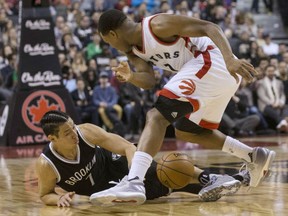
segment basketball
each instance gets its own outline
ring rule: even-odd
[[[182,188],[189,184],[189,183],[193,177],[194,171],[194,163],[188,155],[180,153],[174,153],[171,153],[163,155],[161,159],[157,162],[157,174],[158,178],[162,184],[169,188],[173,189],[177,189]]]

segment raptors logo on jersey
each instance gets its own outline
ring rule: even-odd
[[[185,80],[181,81],[180,85],[179,86],[180,89],[184,91],[180,92],[185,95],[190,95],[194,93],[192,92],[194,92],[196,88],[195,84],[192,79],[187,79],[189,80]]]

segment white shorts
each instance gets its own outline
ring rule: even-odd
[[[241,78],[238,74],[240,82],[237,85],[235,78],[231,76],[227,69],[222,55],[219,49],[209,45],[206,51],[195,53],[195,57],[185,64],[183,66],[178,72],[164,87],[161,91],[160,95],[184,101],[189,101],[193,107],[193,113],[186,115],[187,118],[202,127],[209,129],[217,129],[227,105],[231,98],[235,93],[240,84]]]

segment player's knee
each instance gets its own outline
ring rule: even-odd
[[[152,109],[147,112],[146,119],[146,124],[156,123],[162,126],[166,127],[170,124],[168,120],[166,120],[166,118],[155,108]]]

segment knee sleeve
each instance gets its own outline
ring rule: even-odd
[[[183,118],[178,119],[175,124],[175,128],[181,131],[187,132],[195,134],[200,134],[204,132],[211,131],[211,130],[204,128],[203,128],[195,123],[191,121],[185,117],[181,117]]]
[[[170,99],[166,97],[160,95],[157,100],[155,104],[155,108],[171,123],[172,123],[185,116],[185,115],[193,112],[193,108],[191,104],[189,102],[185,102],[174,99]]]

